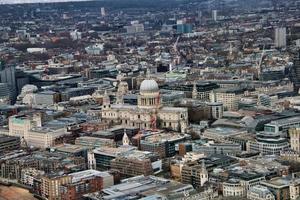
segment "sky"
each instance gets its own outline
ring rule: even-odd
[[[25,3],[39,3],[54,2],[60,2],[75,1],[85,1],[83,0],[0,0],[0,4],[10,4]]]

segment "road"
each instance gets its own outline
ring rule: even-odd
[[[0,185],[0,200],[37,200],[33,196],[29,191],[25,189],[12,186],[9,187]]]

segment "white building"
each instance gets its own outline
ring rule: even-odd
[[[103,179],[103,188],[107,188],[113,186],[114,184],[114,179],[113,175],[112,175],[105,171],[99,171],[91,169],[87,170],[86,170],[69,174],[72,178],[71,182],[74,183],[78,182],[82,180],[88,179],[95,176],[102,177]]]
[[[27,52],[30,53],[46,53],[47,52],[46,48],[27,48]]]
[[[103,7],[101,7],[101,15],[102,17],[106,16],[105,8]]]
[[[78,40],[82,39],[82,33],[76,30],[71,32],[70,31],[70,36],[72,40]]]
[[[251,187],[247,193],[247,199],[252,200],[275,200],[275,197],[270,190],[266,187],[260,185],[256,185],[256,186]]]
[[[244,96],[244,92],[243,89],[237,88],[222,88],[214,90],[210,94],[210,101],[213,102],[222,102],[225,110],[234,111],[238,110],[238,106],[240,99]]]
[[[279,155],[281,151],[287,150],[289,148],[289,144],[286,138],[281,137],[279,134],[263,132],[258,134],[257,133],[256,140],[254,141],[248,141],[247,144],[247,151],[250,152],[259,152],[264,155]]]
[[[144,25],[142,24],[137,23],[137,24],[135,23],[130,26],[125,26],[126,32],[130,34],[135,33],[145,32],[144,31]]]
[[[85,50],[87,53],[88,54],[93,55],[97,55],[101,54],[101,53],[104,49],[104,45],[102,44],[98,44],[100,43],[96,44],[86,47]]]
[[[212,19],[215,21],[219,20],[218,19],[217,10],[212,10]]]
[[[245,189],[242,185],[239,179],[231,179],[226,182],[223,183],[223,195],[224,197],[235,196],[242,197],[246,195],[246,193]]]
[[[44,148],[50,147],[55,145],[55,140],[67,134],[68,134],[65,128],[58,128],[56,129],[44,127],[43,128],[40,114],[36,114],[32,116],[20,115],[11,116],[9,119],[9,132],[8,134],[12,136],[16,136],[22,138],[26,145],[31,146],[37,147]]]
[[[282,28],[276,28],[275,31],[275,47],[278,48],[285,48],[286,46],[286,28],[284,27]]]

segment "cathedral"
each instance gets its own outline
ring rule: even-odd
[[[140,92],[138,96],[138,105],[128,105],[123,103],[122,98],[122,94],[120,94],[118,89],[117,96],[117,102],[111,105],[109,97],[106,92],[103,98],[102,115],[103,121],[110,122],[116,124],[121,124],[126,127],[131,127],[143,129],[148,130],[155,130],[158,128],[166,128],[184,133],[186,132],[188,124],[188,112],[187,108],[171,107],[167,107],[163,106],[161,101],[159,88],[157,82],[151,79],[147,79],[141,82],[140,88]],[[120,86],[125,87],[121,83]]]

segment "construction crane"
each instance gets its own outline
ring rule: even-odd
[[[173,48],[176,53],[178,53],[178,48],[177,47],[180,37],[181,36],[178,36],[175,43],[174,42]]]
[[[175,65],[176,65],[176,59],[177,61],[180,57],[178,49],[177,45],[178,47],[178,41],[179,43],[180,36],[178,36],[173,46],[173,51],[175,52],[176,56],[173,60],[170,66],[170,71],[172,71],[172,66]]]
[[[257,71],[258,79],[260,77],[262,70],[262,64],[265,54],[265,46],[264,44],[262,51],[261,58],[260,56],[259,62],[258,62],[256,67]]]

